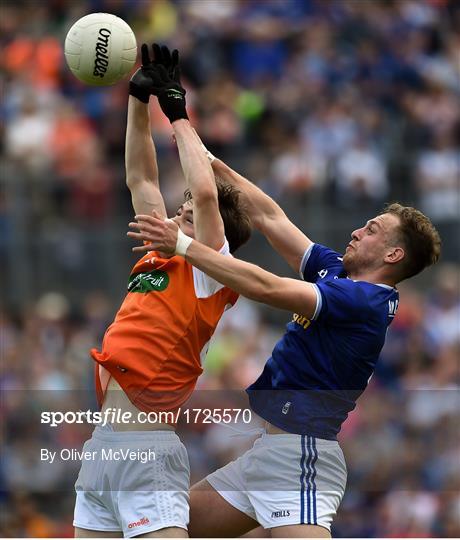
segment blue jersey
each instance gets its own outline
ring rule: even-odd
[[[358,398],[366,387],[372,375],[385,339],[387,328],[395,315],[398,304],[398,291],[390,286],[349,279],[344,271],[342,258],[337,252],[318,244],[312,244],[303,257],[300,274],[303,279],[314,284],[317,295],[317,307],[314,315],[310,320],[301,314],[294,314],[293,319],[286,327],[286,332],[276,345],[259,378],[247,389],[252,409],[264,419],[287,432],[327,439],[335,439],[348,413],[354,409]]]

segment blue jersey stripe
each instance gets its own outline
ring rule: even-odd
[[[310,481],[312,472],[311,465],[313,455],[311,451],[311,437],[307,435],[307,443],[308,457],[306,466],[307,470],[307,476],[306,480],[307,490],[307,524],[312,524],[311,510],[312,512],[311,499],[311,486]]]
[[[304,482],[305,476],[305,459],[306,455],[305,450],[305,438],[304,434],[301,438],[301,456],[300,465],[301,469],[300,482],[300,520],[301,524],[305,524],[305,486]]]
[[[318,455],[316,447],[316,441],[314,437],[311,438],[314,457],[312,463],[313,475],[312,475],[313,497],[313,522],[316,526],[317,524],[317,517],[316,496],[316,484],[315,480],[316,476],[316,470],[315,465],[318,458]]]

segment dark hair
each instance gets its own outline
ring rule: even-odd
[[[236,188],[216,177],[216,183],[218,194],[219,209],[224,225],[225,235],[229,243],[230,252],[232,253],[249,240],[252,231],[252,227],[250,219],[243,205],[240,200],[240,193]],[[188,189],[184,192],[185,200],[192,200],[192,192]]]
[[[441,240],[438,232],[428,217],[418,210],[412,207],[405,207],[398,203],[392,203],[385,207],[383,213],[389,213],[398,216],[400,223],[397,229],[397,241],[400,241],[405,251],[406,256],[403,260],[401,276],[399,281],[409,278],[419,273],[425,268],[436,263],[440,257],[441,247]]]

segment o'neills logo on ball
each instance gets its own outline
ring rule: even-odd
[[[96,52],[94,68],[93,75],[99,77],[103,78],[107,70],[108,65],[109,61],[108,51],[109,39],[111,34],[111,30],[106,28],[101,28],[97,39],[95,51]]]

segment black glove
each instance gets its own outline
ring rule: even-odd
[[[156,69],[156,74],[152,77],[154,81],[152,93],[157,96],[162,111],[167,116],[171,123],[179,119],[189,119],[186,111],[185,90],[181,85],[180,79],[179,54],[177,49],[170,52],[167,46],[152,45],[154,59],[153,63]]]
[[[152,47],[154,59],[153,63],[156,65],[163,65],[166,69],[168,76],[172,78],[177,84],[181,84],[180,78],[179,57],[179,53],[177,49],[174,49],[171,54],[167,46],[159,46],[158,44],[154,43]]]
[[[149,75],[154,67],[154,63],[150,61],[147,44],[143,44],[141,48],[141,53],[142,65],[134,74],[130,80],[129,85],[129,94],[135,97],[144,103],[148,103],[151,93],[152,83],[152,79]]]
[[[130,94],[148,104],[148,96],[152,94],[157,96],[159,101],[160,107],[171,123],[179,119],[189,119],[186,111],[185,92],[180,83],[179,55],[177,50],[173,50],[172,55],[166,46],[161,47],[155,43],[152,47],[154,56],[154,61],[150,60],[147,44],[143,44],[141,49],[142,55],[142,66],[133,76],[130,82]]]

